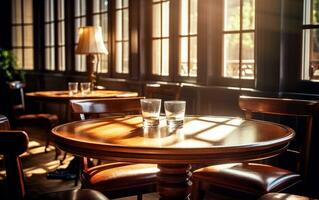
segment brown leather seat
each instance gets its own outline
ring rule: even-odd
[[[23,131],[15,131],[5,130],[6,128],[0,129],[0,154],[5,156],[4,157],[8,188],[8,197],[6,194],[2,194],[2,198],[7,199],[11,199],[18,200],[27,199],[25,187],[24,182],[24,177],[22,169],[21,161],[19,156],[27,150],[28,146],[29,139],[27,133]],[[108,200],[104,195],[97,191],[91,190],[71,190],[61,192],[49,193],[39,196],[33,199],[46,200],[75,200],[73,199],[82,200]],[[0,115],[0,127],[8,127],[9,122],[4,116]]]
[[[13,82],[8,82],[8,87],[10,92],[10,96],[9,94],[12,110],[12,114],[13,114],[12,118],[14,127],[18,127],[21,128],[30,126],[34,126],[41,127],[45,130],[47,139],[45,150],[46,151],[49,144],[49,135],[50,131],[54,126],[58,124],[59,120],[57,115],[53,114],[46,113],[28,114],[25,113],[25,106],[24,93],[23,89],[25,88],[25,84],[19,81],[15,81]],[[57,153],[58,155],[58,150]]]
[[[267,164],[245,163],[239,163],[224,165],[215,165],[207,167],[194,171],[193,176],[194,185],[193,190],[193,199],[199,199],[203,198],[205,191],[215,187],[222,190],[238,192],[245,198],[257,198],[268,192],[279,192],[287,190],[301,182],[301,179],[307,179],[309,158],[309,145],[311,140],[313,116],[317,109],[318,105],[317,101],[311,101],[287,99],[271,98],[240,96],[239,101],[239,105],[242,110],[244,110],[246,119],[251,119],[253,113],[261,113],[273,115],[300,117],[305,118],[305,130],[301,133],[299,133],[300,142],[298,148],[290,149],[289,146],[286,155],[289,155],[289,159],[296,161],[290,164],[295,165],[294,172]],[[278,159],[287,158],[283,156]]]
[[[262,197],[257,200],[315,200],[315,199],[307,197],[296,195],[284,193],[269,193],[262,196]]]
[[[138,195],[138,199],[142,199],[142,194],[156,191],[156,175],[158,171],[157,165],[151,164],[136,164],[119,162],[100,165],[89,168],[86,164],[86,159],[84,157],[82,165],[83,170],[81,175],[82,187],[95,189],[102,192],[110,198],[116,198],[134,195]],[[70,102],[73,113],[75,119],[81,119],[96,118],[105,115],[115,115],[136,114],[141,113],[140,100],[145,97],[132,97],[128,98],[112,98],[98,99],[76,100],[71,100]]]
[[[138,164],[115,162],[117,163],[112,163],[104,164],[89,168],[82,173],[81,181],[84,188],[91,188],[91,187],[100,191],[108,191],[124,189],[125,187],[130,188],[133,184],[137,189],[140,185],[142,187],[146,185],[152,184],[156,184],[156,174],[159,170],[152,164]]]
[[[279,191],[285,188],[290,185],[295,183],[301,179],[300,175],[281,168],[276,167],[269,165],[253,163],[232,163],[230,164],[216,165],[199,169],[195,171],[196,178],[201,179],[202,182],[213,180],[215,184],[221,187],[230,188],[240,191],[252,193],[267,193],[270,191]]]

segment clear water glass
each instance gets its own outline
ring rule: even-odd
[[[85,95],[89,95],[91,92],[91,83],[89,82],[81,82],[80,84],[81,90],[81,94],[85,96]]]
[[[78,82],[68,82],[68,86],[69,94],[70,95],[72,96],[77,94],[78,92]]]
[[[185,114],[186,102],[184,101],[165,101],[164,104],[166,118],[167,124],[170,127],[179,127],[183,126]]]
[[[143,121],[143,126],[146,127],[151,127],[158,126],[159,124],[159,120],[161,105],[161,99],[141,99],[140,101],[142,113]]]

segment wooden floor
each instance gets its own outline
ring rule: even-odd
[[[47,172],[53,171],[58,168],[65,168],[73,157],[69,154],[63,164],[60,164],[59,160],[55,160],[55,150],[53,146],[50,146],[49,151],[46,153],[44,152],[45,136],[42,132],[43,131],[32,128],[28,132],[30,139],[29,144],[29,148],[27,152],[23,154],[21,158],[25,176],[25,183],[28,196],[31,197],[36,196],[40,194],[58,191],[62,191],[81,187],[80,186],[74,187],[74,181],[68,181],[48,179],[46,177]],[[6,189],[5,176],[4,163],[2,157],[0,157],[0,199],[8,199]],[[158,195],[154,193],[152,194],[147,194],[143,196],[143,200],[151,200],[158,199]],[[137,198],[135,196],[133,197],[121,198],[121,200],[134,200]]]

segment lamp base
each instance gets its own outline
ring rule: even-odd
[[[87,59],[87,67],[88,79],[90,83],[91,81],[91,89],[94,90],[96,85],[96,79],[95,70],[94,70],[97,63],[96,55],[94,54],[88,54]]]

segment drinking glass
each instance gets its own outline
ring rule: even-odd
[[[72,96],[77,94],[78,92],[78,82],[68,82],[69,95],[71,95]]]
[[[161,104],[161,99],[142,99],[140,100],[141,106],[143,121],[144,128],[145,127],[151,127],[158,126],[159,124],[159,120]]]
[[[81,90],[81,94],[84,95],[89,95],[91,92],[91,83],[89,82],[81,82],[80,84]]]
[[[165,113],[166,117],[167,125],[170,127],[178,127],[183,126],[184,118],[185,114],[186,102],[184,101],[165,101],[164,104]]]

